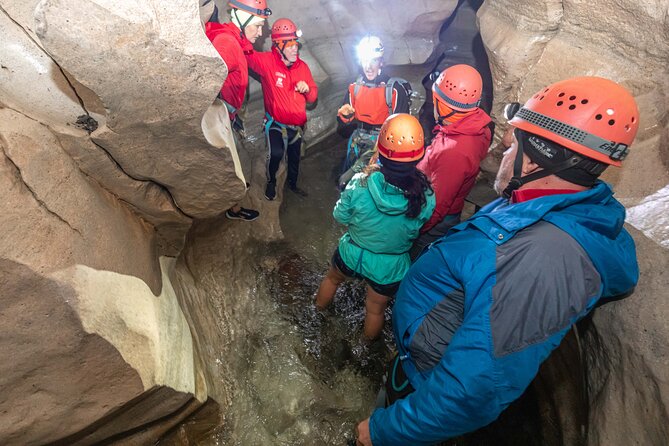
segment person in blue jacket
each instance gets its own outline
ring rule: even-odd
[[[385,408],[379,408],[357,426],[357,444],[366,446],[409,445],[429,445],[476,430],[494,421],[502,411],[523,393],[537,373],[540,365],[557,347],[572,325],[600,304],[628,295],[635,287],[639,275],[634,241],[624,228],[625,208],[614,198],[611,187],[597,178],[609,165],[620,166],[638,130],[639,113],[632,94],[614,82],[596,77],[582,77],[554,83],[532,96],[509,120],[514,129],[514,142],[503,158],[495,187],[503,195],[429,247],[407,273],[399,289],[393,311],[393,328],[399,354],[389,368]]]
[[[423,224],[430,218],[435,206],[435,198],[426,176],[415,167],[424,154],[424,137],[422,128],[416,117],[402,113],[389,116],[382,125],[376,144],[380,163],[368,166],[365,171],[355,175],[344,190],[333,211],[334,219],[348,227],[348,231],[342,236],[332,259],[332,264],[316,295],[316,308],[323,309],[332,301],[339,285],[348,278],[360,278],[367,282],[366,312],[364,326],[364,336],[369,339],[377,338],[384,325],[384,314],[388,301],[395,293],[411,262],[408,253]]]

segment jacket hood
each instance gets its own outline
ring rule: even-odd
[[[389,215],[401,215],[407,211],[408,201],[402,190],[386,182],[385,178],[381,172],[373,172],[367,179],[367,186],[374,202],[378,210],[383,213]]]
[[[502,243],[511,237],[505,237],[541,220],[549,222],[571,235],[586,251],[602,276],[603,296],[614,296],[624,293],[634,286],[638,279],[638,269],[633,239],[623,227],[626,213],[624,206],[615,199],[611,187],[599,180],[593,188],[578,193],[552,195],[533,199],[522,203],[508,204],[502,199],[496,201],[487,206],[471,219],[472,223],[493,239],[503,236],[495,243]]]
[[[486,112],[479,108],[472,114],[452,124],[444,126],[438,125],[434,128],[433,134],[456,135],[466,135],[475,136],[484,134],[488,125],[490,124],[491,120],[490,116]]]

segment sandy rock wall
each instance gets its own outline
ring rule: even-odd
[[[669,129],[669,73],[666,68],[669,61],[669,5],[665,2],[616,2],[605,0],[594,2],[560,0],[548,1],[486,1],[478,14],[481,32],[489,57],[494,80],[495,99],[493,113],[499,122],[504,103],[511,101],[523,102],[544,85],[564,78],[586,75],[607,77],[623,84],[634,94],[640,108],[640,127],[638,135],[623,169],[608,169],[603,178],[615,186],[616,197],[628,207],[628,222],[644,232],[634,231],[641,271],[639,286],[633,296],[621,302],[606,306],[596,312],[591,328],[586,333],[584,347],[588,365],[588,389],[590,397],[589,445],[666,444],[669,440],[667,407],[669,403],[669,306],[665,301],[667,285],[666,272],[669,261],[667,222],[667,185],[669,181],[669,145],[666,140]]]
[[[131,1],[75,3],[1,0],[0,5],[0,176],[3,194],[0,217],[3,235],[0,239],[0,325],[5,335],[0,338],[0,351],[6,359],[0,367],[0,445],[87,444],[132,436],[139,445],[155,439],[200,406],[208,397],[189,327],[168,277],[174,260],[159,260],[160,254],[178,255],[193,217],[217,216],[245,194],[244,182],[232,144],[209,142],[203,131],[203,119],[226,75],[225,67],[202,32],[196,3],[182,2],[148,4]]]

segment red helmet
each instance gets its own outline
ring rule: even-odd
[[[302,32],[297,27],[294,22],[289,19],[285,18],[279,18],[273,25],[271,31],[271,40],[275,42],[297,40],[302,36]]]
[[[573,151],[600,162],[619,167],[636,135],[639,123],[639,112],[634,98],[625,88],[610,80],[597,77],[578,77],[554,83],[538,92],[528,100],[509,122],[513,126],[553,141]]]
[[[481,76],[476,69],[468,65],[462,64],[458,64],[445,69],[440,75],[433,85],[432,89],[438,105],[443,102],[451,109],[462,112],[468,112],[473,110],[479,106],[481,97],[483,83]]]
[[[270,9],[267,6],[266,0],[228,0],[228,5],[233,8],[241,10],[251,14],[265,19],[269,17],[272,13]]]
[[[405,113],[398,113],[390,116],[386,119],[381,128],[377,142],[377,148],[380,155],[388,159],[399,162],[410,162],[420,160],[424,154],[424,135],[422,127],[416,117]]]

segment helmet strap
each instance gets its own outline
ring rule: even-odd
[[[232,12],[234,14],[238,24],[240,25],[240,36],[243,40],[244,39],[246,38],[245,33],[245,27],[250,23],[253,18],[253,15],[250,15],[248,19],[242,24],[237,14],[238,9],[233,7]]]
[[[522,172],[524,148],[524,139],[517,133],[516,133],[517,147],[517,151],[514,163],[514,167],[513,176],[502,194],[504,198],[510,199],[513,192],[528,183],[574,167],[584,159],[582,156],[574,154],[566,160],[555,165],[530,174],[522,177]],[[516,128],[516,132],[520,130]]]
[[[288,62],[288,67],[292,66],[293,62],[290,62],[286,56],[284,52],[287,43],[286,41],[283,41],[279,42],[275,42],[274,44],[279,51],[283,59]]]

